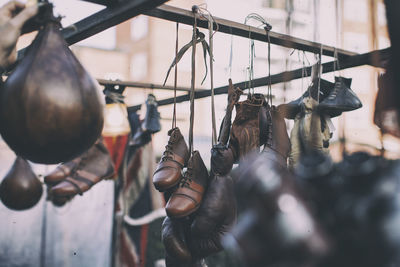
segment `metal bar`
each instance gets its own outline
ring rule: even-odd
[[[108,6],[112,5],[117,1],[109,0],[80,0],[83,1],[93,3],[101,5]]]
[[[69,45],[73,44],[89,37],[107,29],[121,23],[146,11],[154,8],[169,0],[126,0],[117,4],[104,9],[62,30],[63,35]]]
[[[340,68],[341,70],[365,65],[374,64],[378,67],[383,67],[385,62],[390,58],[390,48],[378,50],[363,54],[352,56],[340,61]],[[301,68],[295,70],[279,73],[280,74],[271,75],[271,84],[277,84],[282,82],[286,82],[304,77],[307,77],[311,75],[311,66],[306,68],[306,74],[302,75],[303,70]],[[269,80],[268,76],[260,78],[254,79],[252,83],[254,87],[259,87],[268,85]],[[334,72],[334,60],[323,64],[323,73]],[[208,97],[211,95],[211,90],[205,90],[203,91],[196,91],[195,96],[196,99]],[[214,94],[217,95],[227,93],[228,86],[222,86],[214,89]],[[168,105],[174,103],[174,98],[169,98],[158,101],[158,106]],[[176,97],[176,102],[179,103],[184,102],[189,100],[189,94]],[[242,89],[248,89],[249,81],[244,81],[233,85],[236,87],[240,87]],[[141,105],[137,105],[127,108],[132,111],[136,111],[140,109]],[[376,64],[376,62],[381,62],[380,64]]]
[[[77,22],[65,28],[61,31],[63,36],[68,44],[71,45],[121,23],[144,12],[145,11],[151,9],[168,1],[169,0],[127,0],[101,10],[100,11]],[[25,48],[18,51],[18,62],[22,59],[27,48]],[[104,1],[98,1],[99,3]]]
[[[310,52],[318,54],[323,46],[322,53],[324,55],[334,57],[335,48],[340,59],[349,56],[358,55],[356,53],[310,41],[271,31],[270,36],[271,43],[281,46]],[[225,33],[252,39],[264,42],[267,42],[266,34],[265,30],[228,20],[214,17],[215,21],[218,25],[218,31]],[[146,11],[143,14],[150,16],[181,23],[189,25],[193,25],[194,21],[194,14],[190,11],[179,8],[166,5],[163,5],[154,9]],[[197,22],[199,27],[208,29],[208,21],[201,17],[198,17]],[[214,23],[214,29],[216,29],[216,25]]]
[[[174,90],[174,86],[165,86],[157,84],[148,83],[144,83],[128,81],[114,81],[102,79],[97,79],[98,83],[102,85],[118,85],[130,87],[135,88],[158,89],[156,90]],[[177,87],[176,90],[179,91],[184,91],[189,92],[190,88],[181,87]],[[201,91],[206,89],[196,89],[196,91]]]

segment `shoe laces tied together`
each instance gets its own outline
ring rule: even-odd
[[[168,141],[168,143],[165,147],[165,151],[163,153],[162,160],[164,161],[168,160],[172,160],[173,159],[172,156],[173,153],[172,148],[173,143],[172,141]]]
[[[179,187],[185,187],[190,188],[190,186],[192,182],[192,168],[188,166],[186,171],[179,184]]]

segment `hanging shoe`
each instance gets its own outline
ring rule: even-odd
[[[339,112],[343,112],[355,110],[361,108],[362,104],[360,100],[354,92],[350,88],[352,80],[351,78],[335,77],[335,84],[334,88],[327,98],[320,102],[318,109],[321,113],[327,114],[332,117]]]
[[[265,102],[264,96],[260,94],[253,94],[249,99],[239,102],[235,105],[236,112],[236,116],[231,129],[230,136],[230,140],[229,147],[231,148],[234,155],[235,162],[237,162],[243,157],[251,151],[259,149],[260,145],[260,128],[259,130],[260,122],[259,113],[261,109]]]
[[[50,189],[49,194],[55,198],[63,198],[72,197],[78,194],[81,195],[102,180],[112,178],[115,174],[114,166],[107,149],[104,145],[102,141],[99,141],[82,155],[79,163],[75,170],[61,182]]]
[[[179,218],[187,216],[191,214],[199,208],[202,201],[203,195],[208,185],[209,181],[209,177],[207,169],[198,151],[194,151],[191,157],[188,161],[187,169],[176,190],[171,196],[166,206],[166,212],[169,217],[174,218]]]
[[[153,183],[156,189],[162,192],[178,184],[182,176],[182,170],[184,166],[186,166],[189,156],[188,148],[179,128],[174,128],[169,131],[168,134],[170,138],[167,145],[162,157],[158,165],[156,170],[153,175]]]
[[[64,180],[67,176],[69,176],[75,171],[82,159],[82,157],[78,157],[68,162],[61,164],[54,170],[50,173],[44,177],[44,181],[47,185],[52,186],[53,186]]]
[[[285,104],[282,104],[277,107],[279,112],[286,118],[289,119],[295,119],[296,115],[301,112],[301,107],[304,98],[309,97],[309,90],[311,93],[311,97],[316,100],[318,99],[318,81],[315,81],[315,82],[311,84],[309,88],[302,96],[297,99]],[[320,102],[324,100],[331,92],[333,89],[335,84],[321,78],[320,83],[320,93],[319,98]],[[341,115],[341,111],[340,114],[336,114],[335,116]]]
[[[282,166],[287,167],[287,158],[290,152],[290,146],[291,148],[289,137],[288,135],[285,121],[282,115],[277,110],[274,105],[268,112],[271,114],[271,127],[270,125],[271,131],[269,139],[264,146],[263,153],[267,154],[267,157],[276,162]]]
[[[155,133],[160,131],[161,129],[160,118],[160,114],[157,109],[158,105],[155,97],[153,94],[149,94],[147,99],[146,102],[146,113],[144,121],[142,125],[142,129],[151,133]]]

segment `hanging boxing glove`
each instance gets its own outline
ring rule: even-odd
[[[232,227],[236,220],[236,202],[234,194],[233,179],[229,176],[219,176],[217,175],[213,177],[205,196],[202,204],[195,216],[191,225],[189,240],[190,251],[195,259],[200,259],[221,251],[223,248],[221,243],[223,237]]]
[[[52,14],[52,6],[46,13],[46,24],[39,32],[37,36],[27,51],[23,59],[6,81],[0,93],[0,113],[1,135],[6,142],[18,155],[37,163],[51,164],[68,161],[76,157],[91,147],[99,137],[103,126],[103,103],[96,83],[79,62],[68,47],[60,32],[60,23]]]

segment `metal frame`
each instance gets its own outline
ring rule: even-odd
[[[190,11],[165,5],[156,7],[169,0],[81,0],[102,5],[110,4],[106,8],[62,30],[62,33],[68,44],[73,44],[109,28],[118,24],[139,14],[143,14],[167,20],[190,25],[193,25],[194,19],[194,13]],[[271,43],[281,46],[311,52],[317,54],[321,53],[327,56],[333,56],[336,50],[340,63],[340,68],[342,69],[365,65],[369,65],[377,67],[382,67],[384,61],[388,58],[390,53],[389,49],[375,51],[363,54],[359,54],[314,42],[270,31],[270,37]],[[266,34],[265,30],[223,19],[218,18],[214,18],[220,32],[253,39],[258,41],[267,42]],[[284,82],[302,77],[302,69],[279,73],[271,76],[272,84]],[[163,86],[152,84],[141,84],[135,83],[138,87],[169,90],[174,89],[169,86]],[[253,86],[258,87],[267,85],[269,81],[268,77],[264,77],[253,80]],[[201,98],[211,96],[210,90],[200,90],[196,91],[195,98]],[[323,64],[323,72],[333,72],[333,61]],[[208,28],[208,22],[203,18],[198,17],[197,26],[203,28]],[[227,92],[228,86],[223,86],[215,89],[215,94],[222,94]],[[158,101],[159,105],[165,105],[173,103],[173,98]],[[177,96],[177,102],[181,102],[189,100],[189,95]],[[235,84],[243,89],[247,89],[247,81]],[[178,91],[187,91],[187,88],[180,87]],[[23,54],[24,50],[19,51],[19,59]],[[311,72],[309,67],[306,76],[309,76]],[[130,108],[137,109],[138,105]]]
[[[387,62],[390,56],[390,48],[379,50],[350,57],[344,60],[340,61],[340,69],[342,70],[364,65],[368,65],[372,62],[379,67],[383,67],[383,62]],[[276,84],[310,76],[312,66],[305,68],[306,75],[303,75],[303,69],[298,69],[277,74],[271,76],[271,84]],[[259,87],[269,85],[269,76],[255,79],[251,82],[254,87]],[[334,71],[334,61],[322,63],[323,73],[328,73]],[[195,91],[195,99],[203,98],[211,96],[211,90]],[[228,90],[228,85],[220,87],[214,89],[214,95],[226,94]],[[168,105],[174,103],[174,98],[168,98],[157,101],[158,106]],[[242,81],[244,82],[235,83],[234,86],[239,87],[244,90],[249,88],[249,81]],[[177,96],[176,101],[178,103],[189,101],[189,94]],[[136,111],[140,109],[141,105],[137,105],[127,108],[131,111]]]

